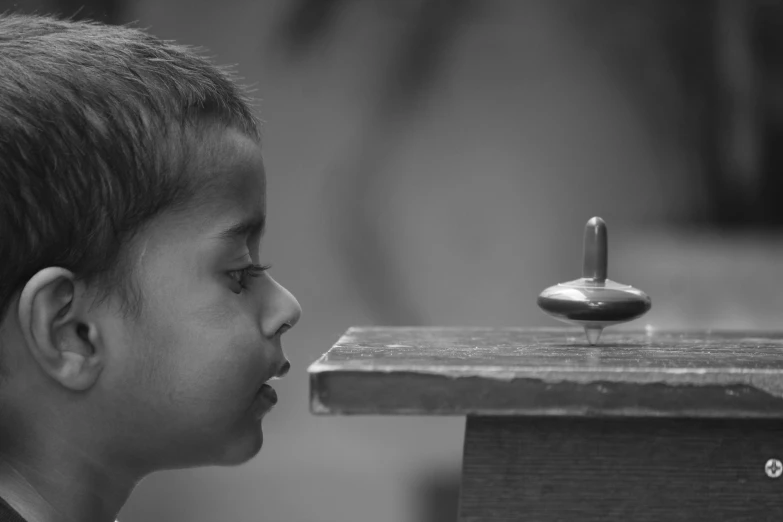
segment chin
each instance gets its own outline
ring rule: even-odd
[[[263,443],[263,432],[260,427],[260,420],[255,426],[255,430],[247,430],[228,442],[222,455],[219,462],[214,464],[225,466],[234,466],[244,464],[256,456],[261,450]]]

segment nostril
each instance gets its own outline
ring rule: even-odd
[[[294,325],[289,322],[284,322],[279,328],[277,332],[277,335],[281,335],[291,329]]]

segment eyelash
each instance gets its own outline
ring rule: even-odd
[[[260,276],[261,274],[270,269],[272,265],[258,265],[254,264],[239,270],[230,271],[229,273],[233,275],[235,274],[239,274],[240,278],[237,282],[242,289],[248,289],[249,285],[244,282],[247,277],[255,278]]]

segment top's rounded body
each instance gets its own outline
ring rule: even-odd
[[[540,308],[550,315],[559,320],[584,326],[598,326],[602,327],[632,320],[641,316],[651,308],[651,299],[643,292],[631,286],[619,284],[608,279],[599,284],[589,279],[581,278],[577,280],[559,284],[545,289],[539,296],[537,301]]]
[[[590,344],[596,343],[604,327],[632,320],[641,316],[651,309],[651,299],[643,292],[631,286],[618,283],[607,279],[608,244],[606,226],[601,217],[593,217],[586,224],[584,237],[583,278],[552,286],[546,289],[539,295],[537,303],[543,311],[559,320],[584,327]]]

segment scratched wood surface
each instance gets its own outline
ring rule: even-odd
[[[770,478],[764,470],[770,458],[783,459],[783,422],[772,419],[696,419],[644,418],[468,417],[466,424],[459,520],[463,522],[555,522],[568,521],[591,522],[691,522],[698,521],[769,522],[783,520],[783,477]]]
[[[331,349],[309,367],[312,413],[320,414],[521,415],[783,418],[783,332],[702,331],[698,332],[632,331],[608,328],[597,346],[588,346],[581,329],[565,328],[401,327],[353,327],[348,330]]]

